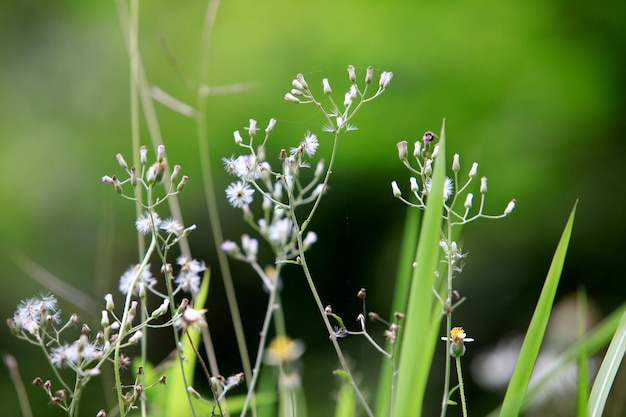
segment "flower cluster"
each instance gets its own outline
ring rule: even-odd
[[[302,179],[301,171],[310,167],[310,158],[315,156],[319,143],[316,134],[307,131],[296,147],[291,148],[289,152],[283,149],[279,153],[276,161],[282,168],[275,172],[266,158],[266,143],[276,124],[275,119],[271,119],[264,131],[265,135],[260,145],[256,148],[253,143],[258,131],[256,120],[251,119],[247,128],[248,139],[245,143],[239,131],[234,134],[236,144],[245,149],[246,153],[228,158],[222,158],[226,172],[236,177],[237,181],[230,184],[226,190],[226,197],[232,206],[243,210],[245,219],[272,247],[277,261],[293,260],[300,254],[297,244],[297,235],[290,211],[299,206],[310,203],[320,196],[324,187],[321,182],[324,171],[324,160],[318,163],[311,179],[305,184]],[[258,250],[258,241],[244,234],[241,249],[233,242],[228,240],[223,243],[222,249],[234,258],[248,262],[255,263]],[[262,202],[261,206],[263,213],[258,219],[250,208],[256,191],[261,195]],[[316,235],[309,231],[305,239],[307,248],[316,241]],[[271,287],[269,279],[262,275],[265,285]]]
[[[454,154],[451,168],[454,178],[445,177],[443,194],[446,219],[454,225],[467,223],[478,218],[501,218],[511,213],[517,204],[515,199],[511,200],[501,215],[487,215],[483,212],[487,187],[487,177],[480,178],[480,202],[476,213],[472,212],[474,195],[470,190],[474,180],[477,178],[478,164],[474,162],[467,174],[467,178],[461,181],[459,175],[461,167],[459,154]],[[416,168],[409,159],[408,141],[402,141],[397,144],[399,158],[414,176],[410,176],[410,185],[411,195],[415,198],[415,202],[405,199],[396,181],[392,181],[392,191],[394,196],[411,206],[425,209],[428,195],[431,191],[433,168],[434,162],[439,153],[439,145],[433,142],[439,137],[432,132],[428,131],[423,135],[422,140],[414,143],[413,156]],[[457,211],[457,203],[463,200],[463,211]]]
[[[326,77],[322,81],[322,89],[324,94],[328,99],[330,103],[330,110],[325,110],[321,103],[317,101],[307,82],[302,74],[298,74],[292,82],[292,90],[284,96],[285,100],[299,104],[305,104],[312,103],[316,105],[321,109],[328,119],[328,123],[322,130],[336,133],[342,130],[355,130],[356,127],[348,123],[353,115],[363,103],[370,101],[382,94],[389,86],[393,77],[393,73],[388,71],[383,71],[379,78],[378,87],[375,93],[370,96],[367,95],[367,90],[373,81],[374,73],[374,69],[371,65],[366,69],[366,73],[364,79],[365,87],[361,89],[357,82],[356,68],[350,64],[347,68],[349,79],[351,84],[348,90],[344,95],[342,105],[337,105],[332,96],[332,89],[329,81]]]

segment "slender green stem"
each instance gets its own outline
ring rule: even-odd
[[[464,417],[467,417],[468,413],[467,412],[466,400],[465,396],[463,379],[461,365],[461,360],[460,356],[458,356],[454,359],[456,359],[456,366],[458,378],[460,395],[461,397],[462,408],[462,412]]]
[[[320,194],[307,218],[300,228],[298,222],[294,206],[291,201],[293,197],[291,189],[289,195],[290,202],[289,207],[290,216],[297,231],[297,239],[300,256],[300,263],[305,274],[308,285],[329,335],[330,339],[343,370],[349,377],[350,382],[357,396],[368,416],[374,417],[374,415],[363,395],[359,389],[352,375],[346,360],[340,347],[334,330],[325,311],[325,308],[322,302],[312,277],[305,256],[303,240],[303,234],[305,229],[320,201],[322,193]],[[338,141],[338,132],[335,135],[331,157],[323,184],[326,188],[333,167]]]
[[[120,371],[120,350],[123,340],[126,335],[129,324],[129,312],[134,288],[137,284],[147,264],[157,245],[157,240],[155,235],[153,233],[150,245],[147,250],[139,267],[138,267],[132,282],[128,289],[119,330],[118,337],[115,343],[114,360],[114,367],[115,379],[120,415],[122,417],[126,416],[126,411],[124,403],[123,392]]]

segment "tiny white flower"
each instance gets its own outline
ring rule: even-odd
[[[314,155],[319,145],[318,141],[317,136],[309,131],[307,131],[304,138],[301,142],[299,146],[290,150],[291,155],[301,154],[300,155],[307,154],[310,158]]]
[[[201,279],[198,275],[192,272],[186,271],[182,271],[176,279],[175,282],[183,291],[190,293],[195,294],[199,291]]]
[[[454,188],[452,179],[448,177],[446,177],[444,181],[444,201],[447,201],[452,195],[454,191]],[[428,178],[426,182],[426,188],[430,194],[432,179],[432,178]]]
[[[238,208],[242,208],[243,206],[251,203],[253,199],[254,189],[250,188],[248,185],[241,181],[235,183],[231,183],[226,190],[226,194],[230,204],[234,207]]]
[[[150,266],[148,263],[144,268],[139,277],[136,284],[133,289],[133,294],[137,296],[140,292],[140,290],[144,290],[146,286],[151,287],[157,283],[156,279],[152,275],[150,271]],[[130,267],[120,278],[119,285],[119,289],[121,293],[126,294],[128,293],[137,273],[140,265],[138,264]]]
[[[239,248],[235,242],[229,240],[225,240],[221,245],[221,249],[225,252],[230,255],[235,255],[239,253],[240,252]]]
[[[153,212],[146,212],[138,218],[135,223],[137,230],[141,233],[145,235],[151,233],[154,229],[158,229],[161,223],[161,220],[157,213]]]
[[[183,227],[177,220],[172,218],[169,218],[165,220],[159,225],[160,229],[165,231],[169,234],[173,234],[177,236],[182,232],[184,228]]]

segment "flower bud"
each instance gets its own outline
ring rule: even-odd
[[[146,146],[141,146],[139,151],[140,153],[140,164],[143,165],[147,164],[147,153],[148,151]]]
[[[275,118],[271,118],[265,130],[266,134],[272,133],[274,129],[277,121],[276,120]]]
[[[324,159],[320,159],[317,164],[316,167],[314,174],[315,177],[318,178],[322,176],[320,175],[323,175],[325,168],[325,161]]]
[[[177,186],[176,190],[178,191],[176,192],[180,192],[188,181],[188,176],[184,175],[181,179],[181,180]]]
[[[368,84],[370,84],[371,83],[373,78],[374,70],[373,66],[368,66],[367,70],[366,71],[365,83]]]
[[[330,94],[332,91],[329,82],[327,78],[322,79],[323,89],[324,94]]]
[[[392,181],[392,185],[391,183],[392,189],[393,197],[400,198],[402,194],[401,191],[398,186],[396,181]]]
[[[508,204],[504,211],[504,214],[507,215],[509,214],[515,209],[516,205],[516,199],[512,199]]]
[[[421,147],[422,143],[420,141],[416,141],[414,145],[414,149],[413,156],[417,158],[417,157],[421,155]]]
[[[425,145],[431,142],[438,137],[437,135],[430,131],[426,131],[428,132],[425,132],[422,139]]]
[[[157,160],[158,162],[162,162],[164,158],[165,150],[165,146],[163,145],[159,145],[157,148]]]
[[[252,119],[250,119],[249,122],[249,127],[247,128],[249,136],[253,138],[256,134],[257,130],[257,124],[256,120]]]
[[[353,65],[348,65],[347,69],[349,76],[350,82],[354,84],[355,82],[356,84],[356,76],[355,69]]]
[[[473,199],[473,195],[472,193],[468,193],[465,200],[464,206],[466,209],[470,209],[472,206]]]
[[[243,139],[239,131],[238,130],[234,132],[234,136],[235,144],[239,145],[240,144],[243,142]]]
[[[423,172],[425,175],[430,176],[432,173],[432,159],[426,159],[425,162]]]
[[[297,80],[300,84],[302,87],[302,89],[308,90],[308,85],[304,78],[303,74],[299,73],[296,78],[297,78]]]
[[[469,173],[469,177],[472,178],[473,178],[477,175],[478,163],[474,162]]]
[[[453,158],[452,169],[453,172],[458,172],[460,169],[460,159],[459,154],[454,154]]]
[[[386,89],[389,85],[393,76],[392,72],[385,71],[380,75],[379,85],[382,89]]]
[[[398,154],[401,161],[405,161],[407,159],[408,155],[408,142],[406,141],[402,141],[397,143]]]
[[[288,101],[295,103],[300,103],[300,100],[291,93],[286,93],[284,97],[285,100]]]
[[[105,300],[105,306],[106,310],[111,311],[115,308],[115,307],[112,294],[108,293],[110,294],[106,294],[104,298]]]
[[[434,160],[438,155],[439,149],[439,144],[435,144],[430,158]]]
[[[177,181],[179,173],[181,169],[181,166],[179,165],[175,165],[173,168],[172,173],[169,181],[173,183]]]
[[[419,188],[417,180],[415,177],[410,177],[410,182],[411,190],[413,193],[417,193],[419,190]]]
[[[119,164],[123,169],[127,169],[128,167],[128,166],[121,153],[118,153],[116,156],[117,159]]]
[[[103,328],[104,328],[108,327],[109,323],[110,323],[108,313],[106,310],[102,310],[101,315],[101,324]]]
[[[487,191],[487,177],[484,176],[481,178],[480,193],[486,193]]]

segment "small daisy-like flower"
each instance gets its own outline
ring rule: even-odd
[[[49,322],[59,323],[60,319],[60,313],[57,300],[53,295],[42,295],[21,301],[18,305],[17,310],[14,314],[13,321],[17,329],[21,330],[23,329],[34,335],[38,330],[43,319]]]
[[[443,337],[440,339],[444,341],[450,340],[450,352],[451,356],[458,357],[462,356],[465,352],[466,348],[465,349],[464,343],[469,343],[475,340],[472,338],[468,338],[463,328],[461,327],[455,327],[451,329],[449,338]]]
[[[196,274],[202,273],[206,269],[206,265],[203,261],[199,261],[194,259],[188,260],[186,256],[182,255],[176,259],[177,264],[181,266],[181,270],[190,272]]]
[[[145,267],[141,273],[136,284],[133,289],[133,294],[136,295],[140,294],[140,289],[144,289],[146,286],[151,287],[157,283],[156,279],[152,275],[150,271],[150,266],[148,263]],[[119,283],[119,289],[121,293],[126,294],[128,293],[138,271],[140,265],[139,264],[130,267],[121,277]]]
[[[186,307],[182,315],[176,320],[175,324],[177,328],[184,330],[191,326],[197,327],[200,326],[208,326],[203,315],[208,311],[205,309],[197,310],[190,307]]]
[[[294,340],[287,336],[277,336],[270,342],[268,347],[265,351],[263,358],[264,363],[275,366],[295,361],[304,353],[305,348],[303,342],[298,340]]]
[[[253,199],[254,190],[242,181],[238,181],[229,185],[226,190],[226,194],[229,202],[233,207],[240,208],[251,203]]]
[[[150,233],[155,229],[159,228],[162,221],[156,212],[146,212],[136,220],[135,224],[138,231],[143,234],[146,235]]]
[[[290,219],[286,218],[282,218],[274,221],[268,228],[268,232],[270,241],[283,245],[287,242],[292,230],[292,223]]]
[[[178,220],[171,218],[169,218],[160,223],[159,228],[169,234],[173,234],[177,236],[185,229],[183,227]]]
[[[444,201],[446,201],[451,197],[454,192],[453,180],[451,178],[447,177],[446,177],[444,181]],[[428,192],[431,190],[432,178],[428,178],[425,185]]]
[[[317,136],[309,131],[307,131],[303,139],[297,148],[292,148],[290,151],[291,155],[302,155],[306,154],[307,156],[312,157],[315,153],[319,145],[318,141]]]
[[[189,293],[196,294],[199,290],[201,278],[195,273],[187,271],[182,271],[176,279],[175,282],[182,290]]]

